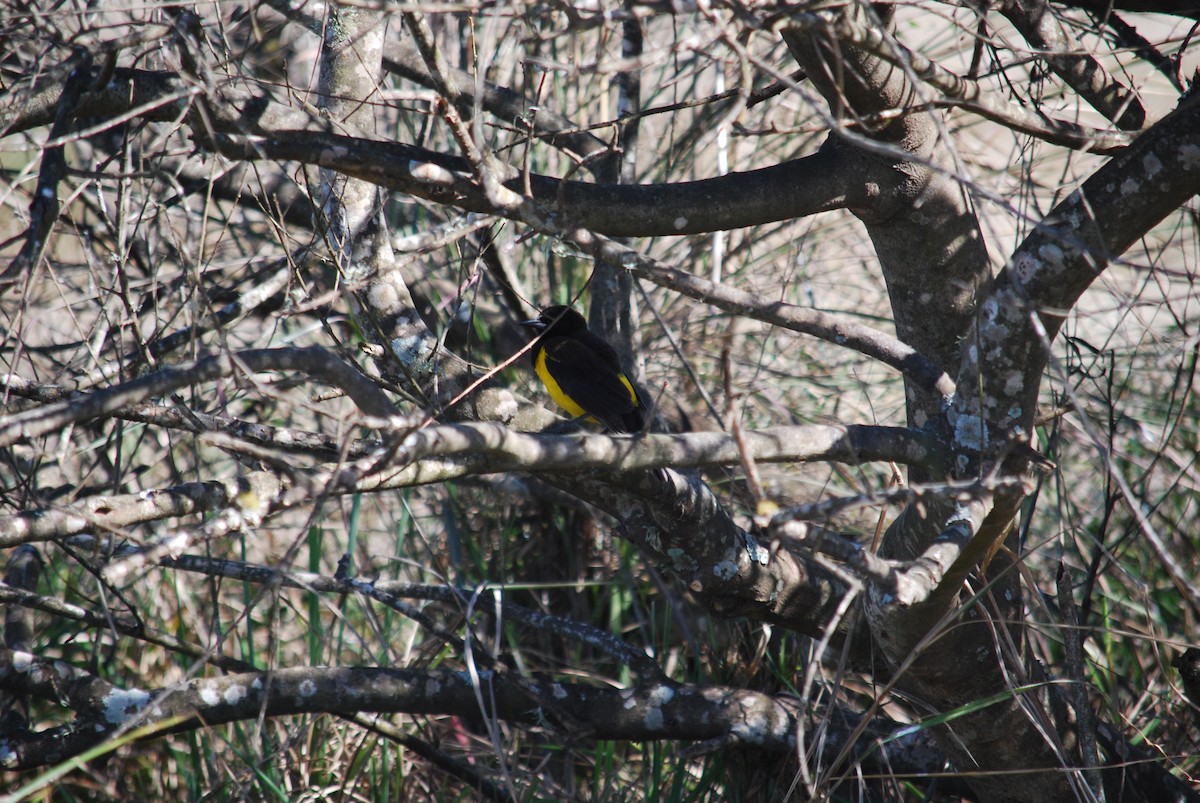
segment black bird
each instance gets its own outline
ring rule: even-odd
[[[610,344],[590,331],[583,316],[568,306],[556,305],[542,310],[538,318],[521,323],[540,333],[532,352],[532,359],[535,370],[555,402],[571,416],[601,423],[611,431],[629,433],[643,430],[645,405],[630,380],[622,370],[616,353]]]

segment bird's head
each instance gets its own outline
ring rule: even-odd
[[[545,308],[541,311],[537,319],[522,321],[522,325],[534,329],[539,335],[553,329],[556,334],[568,335],[577,332],[587,330],[587,323],[583,316],[569,306],[561,305],[556,305]]]

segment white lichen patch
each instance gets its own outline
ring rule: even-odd
[[[1047,243],[1039,247],[1038,254],[1044,262],[1054,267],[1062,267],[1064,263],[1064,251],[1059,245],[1052,243]]]
[[[441,692],[442,688],[440,681],[435,678],[428,678],[425,683],[424,693],[427,697],[435,695]]]
[[[554,683],[551,688],[551,693],[556,700],[561,700],[566,698],[568,694],[565,688],[559,683]]]
[[[374,282],[370,285],[367,297],[369,303],[373,309],[391,309],[395,307],[399,304],[399,296],[395,287],[386,282]]]
[[[980,308],[984,322],[989,323],[994,323],[997,319],[999,311],[999,304],[993,296],[989,296],[984,302]]]
[[[514,394],[506,389],[500,389],[497,403],[494,409],[496,414],[501,421],[510,421],[519,413],[520,406]]]
[[[390,343],[393,355],[405,366],[413,366],[422,359],[424,340],[419,334],[406,337],[393,338]]]
[[[207,706],[213,706],[219,703],[221,699],[220,691],[211,683],[202,683],[197,686],[196,691],[202,703]]]
[[[683,573],[687,573],[694,572],[698,565],[696,559],[684,550],[678,547],[672,547],[667,550],[667,555],[676,571]]]
[[[1041,265],[1040,261],[1027,254],[1022,253],[1017,256],[1011,264],[1012,272],[1019,283],[1026,283],[1035,275]]]
[[[746,546],[750,559],[754,562],[764,566],[768,565],[770,558],[770,551],[765,547],[760,544],[751,536],[746,534]]]
[[[298,686],[298,694],[301,699],[308,698],[316,695],[318,688],[317,684],[310,679],[303,679]]]
[[[643,719],[644,725],[650,730],[661,730],[664,724],[664,715],[662,711],[662,706],[670,702],[675,696],[675,690],[669,686],[659,685],[650,690],[647,698],[649,705]]]
[[[733,726],[732,731],[741,741],[752,744],[761,744],[765,742],[770,729],[768,719],[760,713],[755,713],[747,717],[744,721]]]
[[[444,185],[453,183],[454,177],[453,173],[435,164],[424,162],[410,161],[408,166],[410,175],[416,180],[426,183]]]
[[[729,580],[736,576],[738,568],[736,563],[727,560],[717,563],[713,568],[713,574],[722,580]]]
[[[1152,178],[1162,171],[1163,165],[1162,161],[1152,152],[1145,155],[1142,160],[1142,165],[1147,177]]]
[[[1188,170],[1194,170],[1200,167],[1200,146],[1192,144],[1186,144],[1181,147],[1179,152],[1180,160],[1184,168]]]
[[[676,693],[674,689],[669,686],[663,685],[659,685],[650,691],[649,696],[649,700],[652,705],[660,706],[670,702],[674,697]]]
[[[248,694],[247,688],[240,684],[232,684],[225,691],[223,697],[226,704],[233,706],[241,702]]]
[[[104,720],[113,725],[123,724],[128,717],[135,714],[148,704],[150,697],[149,693],[139,689],[116,689],[106,695],[104,699]]]
[[[969,506],[965,504],[959,504],[955,506],[953,511],[947,520],[947,526],[952,525],[958,522],[964,522],[970,524],[972,521],[971,510]]]
[[[1140,188],[1140,182],[1139,182],[1132,178],[1127,178],[1122,183],[1120,189],[1121,194],[1124,198],[1137,192]]]
[[[674,227],[677,231],[682,230],[688,225],[688,217],[680,216],[675,218],[673,222]]]
[[[644,534],[644,539],[646,543],[647,547],[655,551],[661,551],[662,547],[660,531],[656,528],[647,528]]]
[[[961,414],[955,423],[954,440],[956,445],[977,451],[981,451],[986,447],[988,435],[986,425],[980,416],[965,414]]]
[[[1003,391],[1006,396],[1014,396],[1018,394],[1024,386],[1024,376],[1020,371],[1014,370],[1008,373],[1004,385]]]

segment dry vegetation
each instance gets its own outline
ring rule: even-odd
[[[14,437],[0,453],[0,539],[15,560],[39,552],[40,578],[22,597],[16,573],[2,586],[7,645],[119,689],[164,690],[186,704],[187,682],[241,672],[337,666],[480,673],[606,689],[642,689],[652,676],[602,637],[615,635],[675,683],[756,692],[799,709],[800,749],[764,751],[732,736],[595,738],[594,722],[542,711],[532,692],[522,715],[492,717],[486,682],[476,703],[353,705],[334,691],[315,709],[179,729],[139,742],[135,717],[83,757],[67,755],[0,776],[12,793],[56,799],[323,800],[583,800],[986,799],[947,766],[931,732],[958,710],[900,691],[799,631],[762,616],[719,618],[664,563],[632,545],[607,496],[556,482],[564,471],[488,473],[487,451],[456,478],[375,490],[365,469],[348,485],[339,473],[405,429],[471,415],[424,406],[385,358],[312,214],[324,180],[314,163],[216,154],[195,108],[250,91],[319,125],[320,39],[306,27],[323,6],[200,4],[186,12],[152,3],[99,12],[73,4],[0,9],[0,266],[17,265],[36,236],[40,179],[61,144],[57,215],[31,265],[6,271],[0,305],[0,371],[8,374],[0,428],[27,412],[220,354],[317,345],[369,375],[408,418],[389,429],[297,357],[282,370],[233,368],[122,404],[31,437]],[[1200,721],[1170,662],[1198,638],[1196,577],[1200,570],[1197,234],[1194,198],[1119,255],[1066,317],[1041,384],[1037,447],[1055,466],[1033,477],[1014,536],[1029,651],[1057,677],[1082,681],[1092,710],[1133,746],[1125,760],[1169,771],[1185,796],[1200,772]],[[424,11],[446,62],[516,92],[609,145],[617,138],[618,79],[636,65],[643,111],[632,170],[637,183],[674,183],[763,168],[815,152],[828,135],[830,111],[774,31],[754,28],[738,4],[672,14],[658,4],[628,4],[645,37],[635,65],[622,58],[622,6],[445,3]],[[671,425],[699,431],[819,424],[907,424],[902,375],[858,351],[715,307],[624,270],[636,288],[618,302],[635,315],[636,370]],[[445,347],[439,368],[499,366],[527,343],[517,322],[541,305],[591,300],[594,255],[521,221],[395,191],[384,210],[397,261],[422,320]],[[894,334],[892,308],[873,243],[851,211],[841,209],[722,232],[633,238],[640,254],[774,301],[827,311]],[[957,107],[938,116],[997,274],[1039,222],[1112,156],[1059,147]],[[960,75],[975,74],[982,93],[1065,121],[1118,131],[1054,76],[1003,16],[989,13],[986,31],[967,4],[901,3],[894,31],[906,46]],[[392,70],[368,99],[360,135],[459,155],[433,86]],[[64,86],[86,51],[98,76],[113,68],[179,73],[184,79],[149,106],[56,113],[25,105],[47,86]],[[886,491],[900,477],[894,463],[762,463],[761,494],[779,507]],[[1139,94],[1151,125],[1174,109],[1182,92],[1103,17],[1057,6],[1086,48]],[[503,118],[476,106],[470,134],[520,171],[589,180],[598,158],[527,137],[544,120]],[[87,689],[5,688],[0,764],[12,736],[61,725],[87,709]],[[1192,14],[1121,14],[1186,80],[1196,63]],[[737,525],[771,542],[754,524],[756,490],[737,461],[704,477]],[[868,545],[901,509],[877,498],[817,524]],[[186,511],[135,512],[136,494],[224,481],[222,497]],[[487,388],[511,391],[523,411],[548,403],[524,360],[498,369]],[[1063,589],[1073,588],[1085,655],[1066,660]],[[856,752],[842,752],[846,714],[875,718]],[[65,512],[85,521],[32,539],[13,535]],[[387,54],[412,39],[395,9],[385,12]],[[275,477],[270,493],[233,484],[248,477]]]

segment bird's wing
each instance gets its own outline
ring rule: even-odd
[[[576,340],[567,338],[552,338],[545,344],[547,368],[563,392],[573,400],[587,413],[600,421],[612,430],[620,432],[627,431],[626,416],[638,407],[618,373],[598,353]]]

